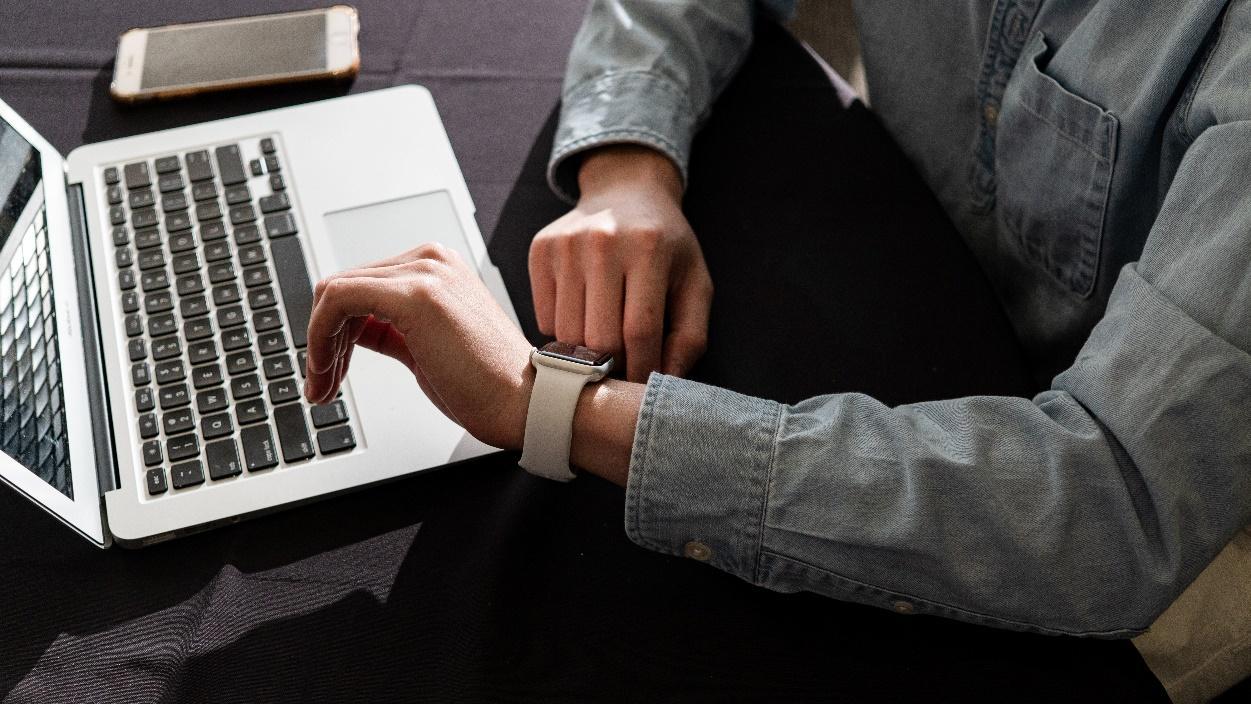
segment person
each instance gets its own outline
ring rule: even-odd
[[[529,266],[539,327],[563,342],[616,352],[626,376],[583,388],[572,424],[570,463],[625,487],[627,534],[645,548],[699,559],[765,588],[816,592],[842,599],[1040,633],[1122,637],[1142,632],[1251,517],[1251,279],[1251,171],[1251,105],[1244,82],[1251,68],[1251,2],[1136,0],[967,0],[957,3],[861,3],[857,15],[874,110],[924,177],[983,268],[1046,390],[1031,398],[981,396],[888,406],[861,394],[837,393],[787,405],[681,379],[705,349],[713,282],[681,206],[691,139],[748,49],[757,15],[784,16],[792,4],[781,0],[593,0],[572,51],[548,179],[576,206],[534,238]],[[307,395],[314,402],[332,399],[358,345],[390,355],[407,366],[434,403],[477,438],[499,448],[522,449],[535,374],[529,342],[494,302],[468,263],[431,244],[376,264],[330,277],[318,285],[310,324]]]

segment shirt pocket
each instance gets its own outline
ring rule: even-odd
[[[1098,270],[1105,215],[1115,159],[1118,123],[1116,117],[1094,103],[1068,90],[1044,71],[1043,63],[1049,53],[1046,37],[1037,32],[1026,47],[1006,87],[998,122],[995,159],[997,216],[1000,231],[1015,239],[1024,255],[1073,292],[1084,297],[1092,293]]]

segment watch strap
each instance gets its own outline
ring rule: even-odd
[[[591,378],[590,376],[536,364],[536,375],[529,404],[520,466],[533,474],[557,481],[569,481],[576,477],[568,465],[574,416],[581,391]]]

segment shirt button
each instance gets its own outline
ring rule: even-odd
[[[999,115],[998,108],[992,103],[985,103],[983,110],[983,114],[987,123],[991,126],[995,126]]]
[[[893,608],[896,613],[907,615],[914,613],[914,607],[912,603],[902,600],[893,602]]]
[[[684,555],[689,558],[700,561],[706,561],[710,559],[712,555],[712,550],[705,543],[698,541],[688,541],[684,547]]]

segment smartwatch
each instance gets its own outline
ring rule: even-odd
[[[573,419],[581,391],[586,384],[598,382],[608,374],[613,364],[612,355],[569,343],[553,342],[532,351],[531,358],[536,374],[528,409],[520,466],[535,475],[558,481],[568,481],[576,477],[569,465],[569,457]]]

